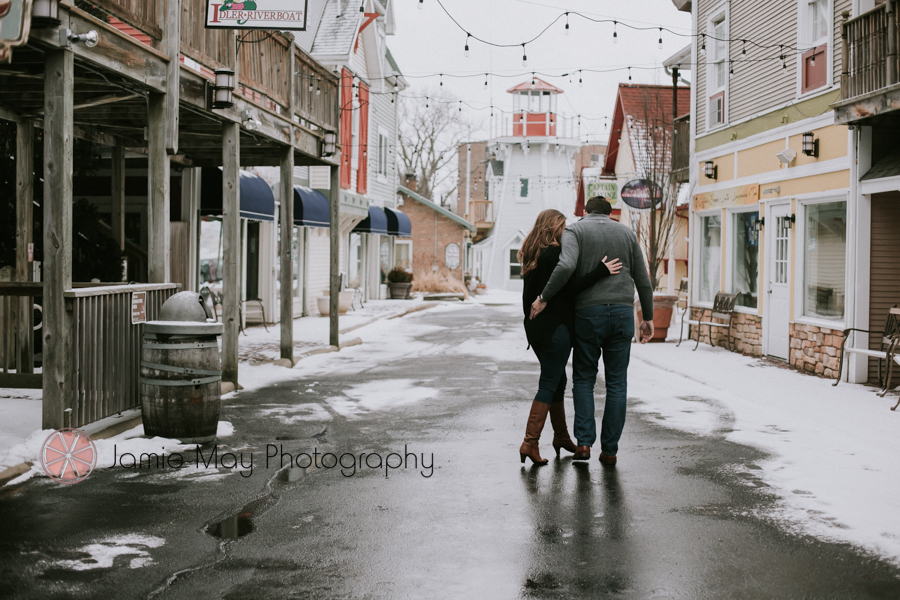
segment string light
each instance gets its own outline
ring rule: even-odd
[[[488,86],[488,73],[485,73],[485,82],[484,84],[486,90]]]
[[[362,13],[366,12],[365,11],[365,2],[363,2],[360,6],[359,12]]]
[[[565,13],[566,19],[566,20],[564,32],[565,35],[569,35],[569,28],[570,30],[569,21],[569,13],[567,12]]]
[[[442,76],[444,75],[440,74],[439,75],[440,81],[439,86],[442,87],[443,85]]]
[[[742,40],[742,55],[746,55],[746,40]]]
[[[310,80],[308,89],[311,93],[313,90],[313,82],[314,81]]]
[[[616,44],[618,40],[617,37],[617,21],[613,21],[614,26],[613,39],[613,43]]]
[[[423,0],[419,0],[418,5],[418,9],[420,9],[420,11],[423,7]]]
[[[525,48],[525,43],[521,44],[523,49],[523,56],[522,63],[524,67],[527,67],[527,56]]]
[[[536,74],[532,73],[531,88],[533,90],[534,90],[536,86],[535,75]]]
[[[319,85],[317,83],[316,88],[316,94],[317,96],[321,95],[321,90]]]
[[[632,80],[631,71],[631,67],[628,67],[628,80],[630,81]]]
[[[464,52],[464,57],[469,57],[470,52],[469,51],[469,47],[468,43],[470,35],[471,34],[467,34]]]
[[[426,103],[425,107],[428,108],[429,108],[429,99],[426,95]]]
[[[459,112],[462,112],[462,102],[460,99],[459,104]]]
[[[660,26],[659,31],[658,48],[661,49],[663,48],[662,32],[662,28]]]
[[[734,76],[733,61],[734,60],[729,60],[729,64],[730,68],[729,73],[729,77],[733,77]]]
[[[705,56],[706,50],[706,34],[701,34],[701,45],[700,50],[699,52],[701,56]]]
[[[397,83],[394,83],[393,90],[393,91],[395,94],[399,91],[399,87]]]

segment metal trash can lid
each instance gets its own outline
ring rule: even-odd
[[[206,323],[186,321],[149,321],[144,324],[144,333],[149,333],[173,335],[222,335],[224,332],[224,324],[217,322],[210,322]]]
[[[205,306],[203,297],[199,293],[188,291],[184,291],[173,295],[164,302],[160,310],[158,320],[170,322],[182,321],[206,323],[208,315]]]

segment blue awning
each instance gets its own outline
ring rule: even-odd
[[[386,215],[388,224],[387,230],[389,235],[403,237],[411,237],[411,223],[409,217],[403,213],[397,210],[385,207],[384,211]]]
[[[373,206],[368,207],[368,216],[353,229],[354,232],[381,234],[388,234],[388,220],[384,211],[381,207]]]
[[[294,225],[300,226],[329,228],[330,224],[330,207],[328,199],[319,191],[304,186],[294,185]]]
[[[245,219],[259,221],[275,221],[275,200],[273,192],[269,186],[262,178],[247,171],[240,170],[240,217]],[[223,215],[223,192],[222,169],[218,168],[202,168],[201,173],[201,216]]]

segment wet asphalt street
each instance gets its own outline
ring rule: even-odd
[[[466,341],[522,335],[519,316],[510,308],[478,307],[455,312],[421,313],[391,322],[393,327],[424,326],[417,340],[432,350],[403,356],[388,353],[381,365],[355,369],[354,353],[379,351],[375,341],[328,356],[329,367],[314,378],[240,394],[226,404],[221,418],[234,422],[236,434],[222,441],[218,452],[253,453],[254,471],[241,473],[99,470],[83,483],[63,487],[40,477],[0,491],[0,598],[15,598],[600,598],[900,598],[900,569],[848,547],[788,533],[766,516],[775,499],[764,483],[750,475],[763,456],[759,451],[723,441],[729,423],[723,422],[719,437],[699,437],[666,429],[630,413],[617,469],[603,469],[596,459],[578,465],[566,457],[541,468],[520,465],[517,451],[537,377],[536,364],[458,352]],[[347,386],[412,379],[439,392],[431,397],[379,410],[348,412]],[[264,467],[268,446],[294,455],[329,452],[357,470],[316,469]],[[261,410],[309,404],[304,414],[322,416],[290,423],[261,417]],[[391,452],[407,455],[405,469],[368,468],[381,460],[399,464]],[[541,444],[545,457],[551,454],[549,422]]]

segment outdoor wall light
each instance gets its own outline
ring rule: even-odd
[[[253,113],[249,109],[243,111],[241,117],[242,121],[242,125],[249,131],[258,131],[261,125],[261,122],[255,118]]]
[[[227,69],[219,69],[215,71],[215,83],[213,89],[213,97],[212,108],[215,109],[229,108],[233,106],[233,91],[235,87],[235,74],[233,70]]]
[[[819,154],[819,140],[814,138],[814,134],[811,132],[806,132],[802,134],[802,152],[808,156],[815,157],[817,158]]]
[[[795,224],[795,218],[796,220],[795,214],[791,214],[790,216],[785,218],[784,221],[784,228],[787,229],[792,229],[794,222]]]
[[[322,157],[329,157],[333,156],[336,152],[336,132],[326,132],[324,138],[324,142],[322,148]]]
[[[74,43],[83,43],[86,47],[91,48],[96,47],[99,42],[99,35],[96,30],[92,30],[82,34],[75,34],[67,30],[67,37],[69,42]]]
[[[717,165],[714,164],[713,161],[705,161],[704,166],[704,173],[708,179],[717,180]]]
[[[761,232],[765,224],[765,217],[760,217],[756,222],[754,226],[756,232]]]
[[[31,26],[36,29],[47,28],[57,27],[61,22],[58,16],[59,4],[59,0],[34,0],[32,7],[32,15]]]

